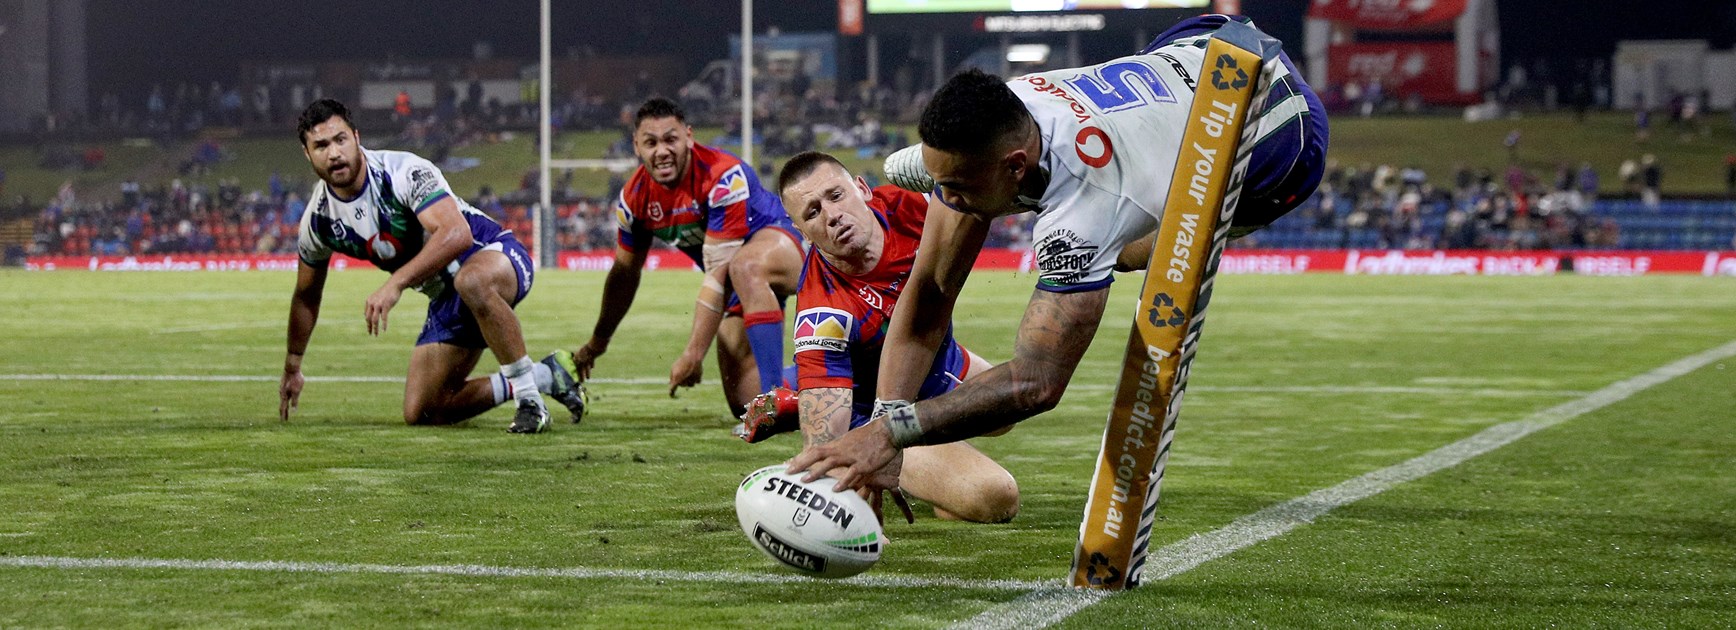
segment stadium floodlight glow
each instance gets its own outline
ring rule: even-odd
[[[1007,61],[1013,63],[1044,63],[1047,59],[1051,50],[1050,46],[1046,44],[1019,44],[1008,46],[1006,56]]]

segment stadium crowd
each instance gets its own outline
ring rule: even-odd
[[[78,129],[201,139],[178,165],[179,179],[147,186],[129,180],[115,198],[79,201],[68,187],[36,213],[33,254],[291,253],[307,182],[273,177],[263,189],[245,191],[238,181],[200,184],[209,168],[227,158],[220,140],[199,133],[211,125],[280,130],[301,106],[327,92],[316,83],[238,82],[230,84],[156,86],[137,107],[125,107],[114,94],[104,95],[94,116],[77,121]],[[1233,243],[1237,247],[1277,248],[1520,249],[1623,247],[1621,222],[1595,206],[1603,177],[1588,164],[1559,164],[1551,174],[1528,171],[1516,161],[1504,171],[1462,166],[1444,178],[1413,167],[1362,164],[1330,167],[1318,194],[1274,226]],[[886,123],[910,120],[928,94],[911,81],[823,90],[799,72],[786,79],[767,82],[755,95],[757,167],[766,178],[784,158],[812,148],[874,160],[912,142],[902,126]],[[442,86],[432,103],[413,103],[402,93],[390,111],[373,112],[374,124],[393,133],[383,146],[417,151],[452,173],[469,165],[449,155],[452,147],[500,140],[504,131],[532,129],[536,108],[485,99],[480,84],[472,79],[466,87]],[[617,175],[601,190],[574,190],[570,171],[556,174],[556,241],[562,249],[588,251],[612,249],[616,230],[611,204],[625,180]],[[556,97],[552,114],[557,130],[622,130],[599,158],[633,158],[632,141],[627,129],[633,108],[653,91],[651,79],[642,75],[631,93],[610,99],[578,88]],[[716,146],[739,143],[740,127],[727,86],[708,83],[702,76],[678,90],[697,124],[722,129],[719,137],[699,139]],[[538,197],[534,170],[511,191],[481,191],[471,202],[515,231],[526,233],[532,227],[527,208]],[[1647,155],[1623,163],[1615,174],[1625,195],[1638,197],[1645,208],[1658,209],[1663,169],[1657,158]],[[106,157],[98,150],[60,149],[54,141],[43,142],[43,165],[75,170],[100,168]],[[989,247],[1029,248],[1031,215],[1019,215],[998,220],[991,228]],[[1341,110],[1357,111],[1372,98],[1366,91],[1349,99],[1335,92],[1330,100]],[[1587,85],[1595,85],[1603,106],[1607,87],[1582,79],[1573,82],[1571,104],[1584,105]],[[75,130],[47,117],[44,132]],[[1504,101],[1524,101],[1524,89],[1506,91]],[[1507,138],[1508,149],[1516,153],[1521,138],[1516,130]],[[1736,192],[1736,156],[1729,159],[1731,189]],[[1648,115],[1638,114],[1643,133]]]
[[[1386,165],[1330,166],[1319,193],[1275,225],[1234,242],[1233,246],[1253,248],[1534,249],[1594,249],[1624,246],[1619,218],[1596,208],[1602,176],[1588,164],[1562,164],[1548,178],[1514,165],[1498,175],[1489,169],[1458,168],[1444,183],[1417,168]],[[32,254],[94,255],[292,253],[302,211],[304,180],[273,176],[262,189],[247,190],[236,180],[222,180],[213,187],[177,179],[156,186],[123,181],[114,199],[80,200],[68,185],[36,215]],[[604,191],[575,191],[569,178],[556,179],[555,241],[562,250],[607,251],[614,247],[616,228],[612,202],[624,181],[617,175]],[[485,188],[469,202],[519,234],[531,232],[530,200],[535,198],[535,172],[527,174],[519,189],[500,194]],[[1636,207],[1655,210],[1658,161],[1648,156],[1620,173],[1625,190],[1639,197]],[[1029,248],[1031,214],[1004,217],[992,226],[988,246],[1016,249]]]

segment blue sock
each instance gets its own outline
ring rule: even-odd
[[[797,390],[798,376],[798,369],[796,365],[791,365],[784,368],[782,379],[782,386],[787,389],[793,390]]]
[[[756,361],[760,380],[760,392],[769,391],[779,386],[783,380],[783,344],[784,332],[783,327],[784,317],[780,310],[744,314],[744,322],[748,341]]]

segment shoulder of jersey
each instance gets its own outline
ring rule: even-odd
[[[696,161],[702,161],[707,171],[706,183],[710,185],[705,198],[708,205],[715,208],[731,205],[747,199],[751,193],[747,165],[735,156],[723,151],[695,144],[694,149],[694,157]]]

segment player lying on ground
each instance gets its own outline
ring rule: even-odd
[[[863,179],[852,177],[844,165],[824,152],[805,152],[785,163],[778,179],[779,195],[799,231],[812,245],[803,268],[794,341],[796,394],[783,387],[756,398],[744,420],[744,438],[754,443],[797,418],[807,446],[827,443],[867,423],[871,415],[885,325],[911,270],[926,217],[931,211],[931,197],[887,185],[871,190]],[[935,506],[936,516],[978,522],[1005,522],[1017,514],[1020,494],[1012,474],[964,441],[906,449],[895,485]],[[949,329],[918,390],[918,399],[940,395],[989,367],[988,362],[956,343]]]
[[[1209,15],[1191,18],[1166,31],[1141,53],[1096,66],[1028,75],[1009,81],[974,71],[954,76],[926,105],[919,126],[922,160],[948,210],[930,214],[907,289],[891,322],[880,367],[879,406],[871,423],[833,442],[807,448],[791,462],[791,470],[808,470],[810,479],[831,471],[844,488],[885,488],[900,448],[953,442],[996,430],[1056,407],[1104,312],[1118,254],[1143,268],[1146,254],[1127,247],[1150,238],[1164,209],[1170,177],[1185,148],[1180,146],[1207,37],[1230,17]],[[1019,327],[1013,358],[943,395],[914,403],[924,371],[942,345],[956,300],[994,218],[1020,212],[1038,212],[1033,243],[1040,278]],[[1327,132],[1323,108],[1286,57],[1258,117],[1259,130],[1231,234],[1245,234],[1283,215],[1313,193],[1322,174]]]
[[[300,226],[298,275],[290,312],[287,355],[280,387],[280,418],[287,420],[303,389],[302,359],[318,317],[332,251],[368,261],[392,275],[366,301],[364,315],[370,335],[386,330],[389,313],[405,289],[414,288],[430,297],[426,321],[413,351],[406,380],[403,418],[410,425],[443,425],[461,422],[512,399],[518,408],[509,430],[520,434],[545,431],[551,418],[538,392],[550,394],[569,408],[576,423],[585,413],[585,393],[575,379],[571,354],[560,350],[536,364],[529,359],[513,307],[530,292],[534,273],[528,253],[511,233],[454,195],[440,171],[425,159],[406,152],[365,150],[344,104],[325,98],[309,105],[301,115],[297,129],[304,153],[321,182],[316,184]],[[501,367],[498,375],[468,379],[485,347],[492,350]]]
[[[644,103],[635,114],[634,145],[640,164],[622,190],[616,206],[619,231],[615,260],[606,277],[601,312],[590,340],[574,354],[581,379],[588,378],[595,361],[607,351],[610,341],[634,300],[653,236],[673,244],[705,270],[688,344],[670,370],[670,396],[680,387],[699,384],[704,356],[715,337],[719,344],[718,360],[724,392],[733,415],[739,416],[752,397],[780,385],[783,372],[783,298],[794,294],[801,264],[801,243],[777,199],[764,189],[755,170],[732,154],[694,142],[680,106],[666,99],[654,98]]]

